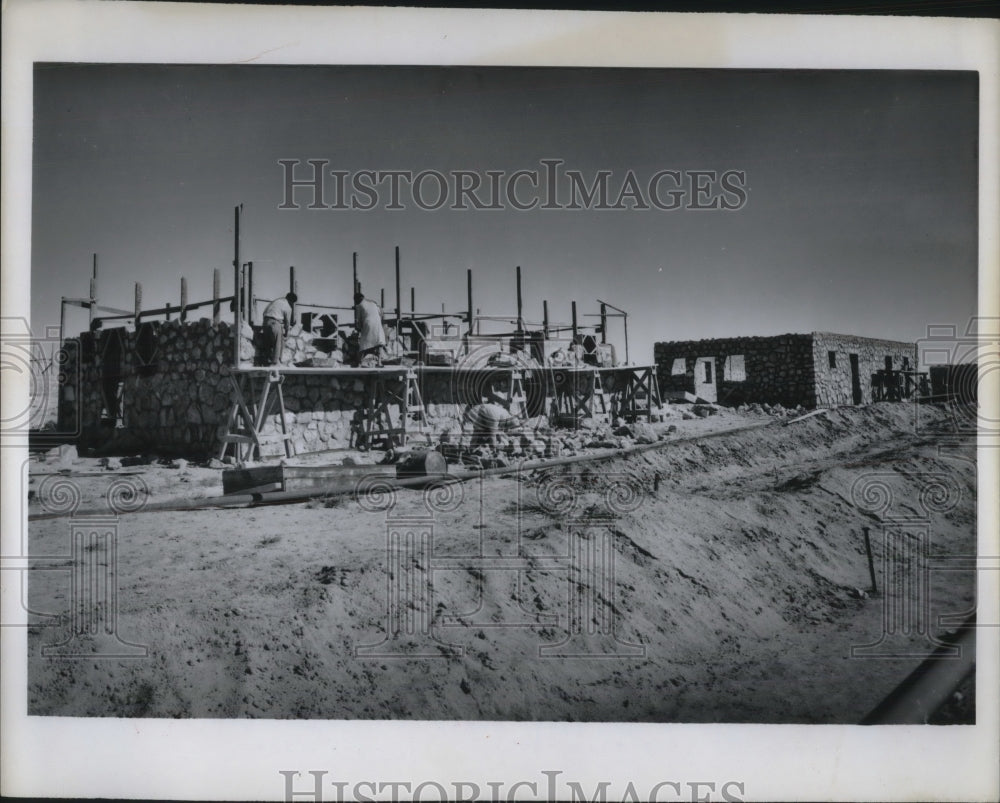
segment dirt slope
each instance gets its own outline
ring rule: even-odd
[[[857,481],[881,483],[862,501],[871,509],[881,487],[893,498],[889,515],[923,515],[934,555],[975,554],[975,454],[969,440],[940,453],[945,412],[928,406],[915,433],[910,406],[883,405],[833,411],[798,423],[677,443],[591,467],[569,466],[529,475],[485,479],[429,500],[419,491],[399,491],[391,511],[348,499],[329,507],[315,503],[243,510],[125,515],[118,524],[119,636],[149,646],[148,658],[63,660],[41,657],[40,647],[66,639],[68,627],[32,627],[29,636],[29,710],[35,714],[184,717],[265,717],[778,722],[858,722],[930,650],[926,635],[898,636],[913,647],[914,658],[852,659],[850,647],[879,641],[885,598],[858,597],[869,581],[861,527],[871,526],[880,583],[884,586],[880,517],[859,507]],[[969,609],[975,599],[972,573],[931,573],[928,620]],[[40,612],[66,609],[67,572],[34,571],[30,583],[31,607]],[[66,553],[68,519],[33,522],[30,534],[32,555]],[[402,634],[377,655],[358,655],[356,649],[386,639],[389,588],[408,577],[401,602]],[[433,549],[387,553],[387,531],[419,533],[432,521]],[[935,474],[952,494],[927,515],[919,501]],[[540,655],[540,648],[566,640],[574,610],[585,633],[555,655]],[[421,636],[421,616],[434,623],[431,635]]]

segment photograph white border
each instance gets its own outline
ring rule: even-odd
[[[746,800],[991,800],[998,791],[998,627],[978,629],[976,726],[908,727],[433,722],[90,719],[26,716],[26,628],[5,626],[2,630],[2,790],[5,795],[198,799],[280,799],[285,785],[279,770],[326,770],[326,781],[504,782],[535,781],[544,790],[542,770],[559,770],[587,790],[610,780],[609,800],[631,781],[642,796],[658,782],[715,782],[715,801],[722,783],[741,782]],[[30,307],[32,63],[36,62],[259,64],[353,64],[976,70],[980,76],[979,316],[999,317],[998,306],[998,77],[1000,26],[995,20],[864,17],[241,6],[11,0],[3,6],[2,296],[1,315],[20,315]],[[27,518],[19,480],[26,451],[1,448],[3,555],[17,555]],[[1000,623],[1000,572],[980,571],[977,578],[980,623]],[[979,555],[998,555],[996,494],[982,493],[979,500]],[[980,448],[980,489],[996,489],[998,448]],[[27,395],[26,387],[5,377],[2,403],[8,410]],[[980,401],[997,409],[997,372],[980,386]],[[324,800],[336,800],[334,787],[326,786]],[[3,577],[5,608],[12,585]]]

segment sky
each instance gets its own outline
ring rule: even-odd
[[[569,322],[572,299],[589,324],[599,298],[628,311],[630,361],[651,364],[654,341],[824,331],[915,341],[931,324],[964,324],[976,312],[978,81],[971,72],[257,66],[35,65],[32,213],[32,328],[59,323],[60,296],[87,296],[92,254],[98,253],[100,302],[131,310],[134,281],[142,282],[145,308],[179,303],[181,276],[187,277],[191,302],[211,297],[212,268],[222,269],[224,295],[232,290],[233,206],[243,203],[241,260],[254,260],[257,295],[270,298],[288,291],[288,266],[295,265],[301,301],[350,306],[352,252],[358,252],[361,286],[372,297],[385,287],[387,307],[394,307],[394,246],[400,246],[404,310],[415,287],[418,311],[464,310],[466,268],[473,269],[475,305],[485,315],[515,315],[515,266],[522,266],[526,320],[540,322],[545,298],[553,321]],[[279,209],[285,198],[283,159],[301,160],[298,178],[308,173],[307,159],[326,159],[328,170],[473,171],[543,171],[541,159],[558,159],[591,183],[598,171],[609,170],[613,197],[631,169],[643,188],[656,171],[739,170],[745,177],[745,202],[737,210],[581,209],[421,210],[404,190],[402,210],[389,210],[385,183],[375,209],[309,209],[310,191],[295,190],[299,209]],[[623,357],[622,323],[613,320],[607,335]],[[68,312],[68,331],[86,328],[86,311]],[[435,200],[436,183],[428,181],[424,199]]]

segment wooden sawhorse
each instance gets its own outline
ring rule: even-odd
[[[286,412],[281,385],[284,379],[280,372],[273,369],[267,372],[258,397],[253,405],[248,405],[247,396],[254,399],[252,374],[240,374],[238,379],[230,374],[230,382],[233,394],[233,403],[227,418],[226,431],[221,440],[219,459],[223,460],[230,445],[234,446],[234,456],[238,466],[250,460],[261,459],[261,444],[279,440],[283,441],[286,457],[292,457],[294,453],[286,422]],[[263,435],[261,431],[275,399],[278,404],[281,434]]]

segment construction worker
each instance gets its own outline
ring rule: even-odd
[[[268,304],[263,313],[264,325],[264,351],[265,363],[269,365],[280,365],[284,347],[284,342],[290,327],[294,324],[293,307],[297,300],[296,293],[289,292],[284,298],[275,299]]]
[[[467,429],[471,427],[472,436],[470,445],[474,447],[481,444],[493,447],[497,446],[497,437],[501,431],[508,431],[517,427],[519,422],[510,412],[499,404],[491,403],[486,403],[470,406],[463,415],[462,426],[463,436]]]
[[[382,322],[382,311],[375,302],[366,298],[360,291],[354,294],[355,328],[359,335],[358,344],[358,365],[368,356],[372,355],[378,358],[381,351],[386,345],[386,337]]]

